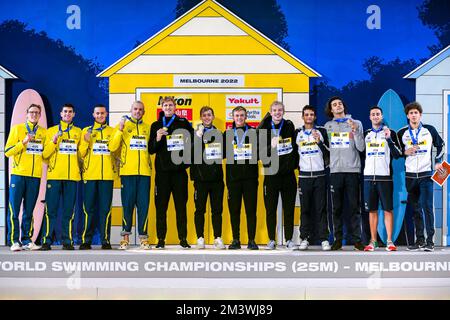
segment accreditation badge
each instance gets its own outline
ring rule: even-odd
[[[146,138],[145,136],[135,135],[130,139],[130,150],[138,151],[142,151],[147,150],[147,143]]]
[[[62,139],[59,145],[59,152],[60,154],[75,155],[77,154],[77,144],[75,140],[73,139]]]
[[[175,151],[184,150],[184,138],[183,134],[175,134],[171,135],[167,135],[166,137],[167,145],[167,150],[170,151]]]
[[[292,140],[290,137],[285,139],[283,139],[280,137],[279,141],[278,139],[277,150],[278,156],[285,155],[291,153],[293,149],[292,144]]]
[[[106,140],[96,140],[93,145],[93,154],[96,155],[110,155],[110,151],[108,147],[108,141]]]
[[[332,132],[331,135],[331,148],[335,149],[338,148],[349,148],[350,146],[350,133],[348,132]]]
[[[234,152],[234,160],[248,160],[252,158],[252,144],[244,144],[239,147],[237,144],[234,144],[233,148]]]
[[[373,142],[368,142],[366,145],[366,149],[367,157],[372,158],[381,158],[385,156],[386,155],[385,148],[386,145],[384,141],[371,141]]]
[[[38,155],[42,155],[43,149],[43,147],[42,140],[31,140],[27,143],[26,152],[27,154]]]
[[[222,147],[220,143],[212,143],[208,144],[205,144],[205,155],[207,160],[223,159],[222,158]]]

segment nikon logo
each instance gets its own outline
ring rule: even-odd
[[[188,106],[192,105],[192,98],[188,98],[180,97],[171,96],[175,101],[177,106]],[[160,96],[158,100],[158,106],[162,106],[162,101],[164,97],[162,96]]]

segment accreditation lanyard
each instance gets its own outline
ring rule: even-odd
[[[284,119],[282,119],[280,126],[278,130],[278,133],[275,127],[275,125],[273,121],[271,121],[272,131],[272,133],[276,136],[280,136],[282,128],[284,124]]]
[[[31,128],[30,128],[28,124],[28,122],[25,123],[28,134],[35,136],[39,126],[38,125],[37,123],[32,130]]]
[[[414,131],[411,127],[409,124],[408,127],[409,132],[412,142],[413,145],[418,145],[418,142],[419,134],[422,128],[422,123],[420,123],[419,127],[418,127],[416,136],[414,136]]]
[[[246,124],[245,127],[244,133],[241,139],[242,140],[239,140],[239,136],[238,138],[236,127],[234,129],[234,134],[236,141],[238,147],[241,148],[242,148],[243,143],[245,142],[245,138],[248,130],[248,126]]]
[[[162,120],[163,124],[163,128],[167,128],[168,129],[175,119],[176,115],[175,114],[173,115],[172,116],[168,124],[166,121],[166,117],[163,117]]]

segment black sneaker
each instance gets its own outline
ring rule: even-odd
[[[188,244],[188,243],[186,239],[182,239],[181,241],[180,239],[180,245],[183,249],[187,249],[192,247]]]
[[[112,248],[111,244],[107,243],[103,243],[105,244],[102,244],[101,249],[106,250],[111,250]]]
[[[412,245],[407,247],[407,250],[410,251],[418,251],[425,247],[425,244],[422,242],[417,242]]]
[[[332,252],[333,251],[340,250],[342,249],[342,240],[336,240],[331,247]]]
[[[427,244],[423,247],[423,251],[429,252],[433,252],[434,250],[434,245],[430,243],[428,244]]]
[[[258,250],[259,248],[257,244],[256,244],[254,240],[250,240],[248,243],[247,249],[252,250]]]
[[[165,241],[162,239],[160,239],[157,244],[156,247],[156,249],[164,249],[165,245]]]
[[[75,250],[74,246],[71,244],[63,244],[63,245],[62,249],[65,250]]]
[[[230,245],[229,245],[228,249],[231,250],[241,249],[241,245],[239,240],[234,239]]]
[[[79,247],[79,250],[91,250],[92,248],[90,244],[86,243],[82,243]],[[69,250],[71,250],[70,248]]]
[[[46,243],[47,244],[43,244],[39,250],[40,251],[47,251],[51,250],[51,245]]]
[[[359,241],[360,242],[356,242],[354,245],[354,250],[363,251],[364,251],[364,247],[365,248],[363,244]]]

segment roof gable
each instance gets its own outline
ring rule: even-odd
[[[321,77],[319,73],[295,57],[283,48],[252,27],[223,6],[212,0],[205,0],[181,16],[155,35],[130,52],[107,68],[98,75],[100,77],[108,77],[114,74],[139,56],[149,52],[150,49],[159,44],[168,37],[181,36],[185,36],[194,30],[194,32],[206,35],[220,36],[220,30],[224,30],[237,36],[245,36],[250,37],[257,41],[263,49],[275,54],[301,72],[310,77]],[[218,26],[215,30],[213,26]],[[207,28],[203,27],[208,24]]]
[[[416,79],[423,75],[430,70],[447,58],[450,57],[450,45],[449,45],[434,56],[403,77],[405,79]]]
[[[2,66],[0,64],[0,77],[6,79],[17,79],[17,76],[16,76],[12,73]]]

